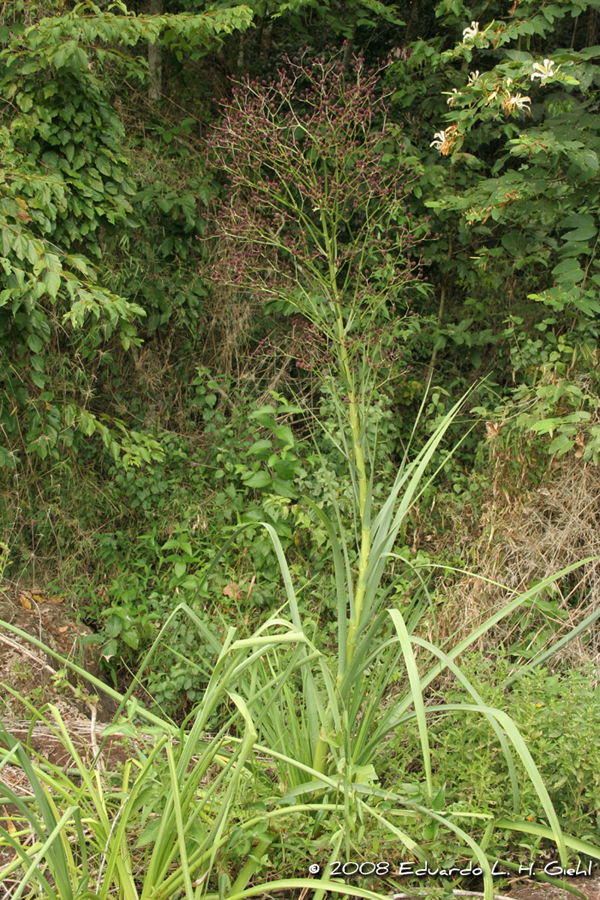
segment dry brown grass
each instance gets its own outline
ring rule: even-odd
[[[559,616],[547,615],[553,625],[553,642],[561,638],[600,605],[600,468],[573,458],[563,462],[551,479],[532,490],[506,496],[495,490],[484,509],[478,535],[467,550],[476,576],[464,576],[443,589],[446,599],[437,623],[439,637],[458,641],[518,593],[572,564],[590,557],[594,558],[557,582],[554,597],[558,602]],[[512,643],[528,631],[532,639],[548,624],[539,612],[525,609],[518,623],[513,616],[486,636],[485,643]],[[591,628],[564,648],[553,660],[567,666],[577,666],[585,660],[600,663],[600,629],[595,622]]]

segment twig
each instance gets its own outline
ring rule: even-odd
[[[485,896],[483,892],[476,892],[456,889],[452,891],[452,895],[459,897],[483,897]],[[424,900],[424,898],[420,898],[418,895],[405,893],[396,893],[389,896],[391,900]],[[494,900],[513,900],[515,899],[505,895],[493,894]]]
[[[98,764],[103,776],[106,776],[106,767],[97,742],[96,728],[97,708],[93,703],[88,702],[88,708],[90,709],[91,715],[90,729],[92,750],[94,755],[94,764]]]
[[[0,634],[0,641],[20,652],[32,660],[44,670],[54,676],[58,673],[52,667],[45,663],[34,654],[19,644],[4,635]],[[66,682],[67,687],[77,696],[77,690],[68,682]]]
[[[456,896],[484,897],[484,892],[476,892],[461,890],[453,890],[453,894]],[[515,900],[507,896],[498,894],[493,894],[495,900]]]

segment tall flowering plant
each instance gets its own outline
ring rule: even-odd
[[[369,474],[365,458],[365,417],[378,369],[394,363],[394,354],[379,325],[406,302],[409,288],[424,289],[415,250],[426,232],[426,225],[412,223],[406,202],[414,176],[411,168],[386,152],[397,140],[397,130],[388,122],[385,96],[379,88],[380,72],[366,69],[363,58],[356,57],[348,70],[340,60],[309,60],[306,55],[288,60],[275,81],[249,80],[236,86],[210,142],[216,165],[229,176],[229,192],[218,212],[216,231],[238,250],[227,254],[227,264],[214,267],[217,280],[269,298],[289,300],[313,325],[305,330],[307,345],[301,353],[299,365],[314,366],[316,355],[325,361],[341,383],[344,405],[339,410],[348,427],[348,451],[356,494],[356,512],[363,526],[368,515]],[[370,551],[369,528],[361,527],[360,572],[346,641],[346,662],[351,661],[364,600],[366,568]]]
[[[386,165],[385,143],[391,135],[375,74],[366,72],[360,58],[349,68],[295,59],[274,84],[250,83],[239,87],[212,142],[217,162],[230,174],[230,194],[220,212],[219,231],[233,243],[229,269],[215,274],[240,288],[291,301],[312,324],[307,333],[328,346],[324,361],[336,376],[338,413],[347,430],[346,454],[355,491],[355,528],[350,539],[339,514],[333,518],[307,500],[329,535],[338,602],[338,651],[334,660],[314,645],[303,624],[291,575],[275,531],[268,524],[287,592],[291,622],[277,613],[247,638],[237,640],[232,627],[221,644],[186,603],[175,606],[141,665],[138,679],[179,614],[186,614],[215,654],[214,669],[201,701],[179,729],[131,700],[135,679],[124,697],[9,622],[2,627],[46,652],[153,726],[154,746],[114,779],[82,761],[57,710],[50,706],[49,719],[25,701],[32,715],[53,727],[76,770],[75,780],[52,765],[37,766],[26,749],[1,727],[0,769],[7,761],[22,766],[36,802],[26,802],[0,780],[0,797],[16,808],[34,836],[29,849],[14,832],[0,827],[0,842],[15,854],[0,873],[0,882],[22,879],[12,894],[55,898],[122,897],[238,900],[299,890],[319,900],[328,892],[372,900],[384,900],[395,880],[376,891],[338,879],[357,873],[381,878],[401,876],[388,861],[353,863],[367,826],[378,825],[413,858],[428,858],[405,829],[411,821],[432,841],[439,826],[451,829],[477,859],[485,878],[485,900],[493,900],[493,879],[486,851],[494,827],[556,840],[564,867],[570,850],[600,859],[598,848],[563,835],[546,788],[517,728],[504,711],[488,707],[458,665],[460,656],[490,628],[575,565],[513,599],[453,648],[440,648],[414,634],[423,604],[418,595],[404,611],[384,608],[391,592],[380,581],[406,513],[418,497],[427,467],[452,418],[452,412],[413,460],[405,459],[384,502],[375,510],[366,414],[378,364],[386,366],[378,326],[391,303],[402,304],[404,292],[419,285],[414,250],[420,234],[403,209],[411,171]],[[513,785],[515,813],[518,817],[518,781],[512,753],[518,754],[547,814],[548,824],[485,815],[487,830],[480,846],[459,825],[474,815],[446,802],[444,786],[434,786],[426,721],[432,715],[485,715],[504,752]],[[421,739],[423,783],[379,786],[377,768],[387,736],[416,718]],[[277,841],[284,819],[288,831],[310,825],[315,854],[308,871],[323,877],[258,881],[258,869],[283,857]],[[442,672],[451,672],[469,702],[425,704],[424,693]],[[244,818],[245,803],[235,803],[239,788],[250,776],[261,780],[266,801]],[[233,846],[247,857],[232,885],[228,877]],[[222,726],[207,744],[201,739],[209,723],[226,711]],[[324,873],[314,859],[326,845],[332,850]],[[348,547],[357,534],[358,564],[353,567]],[[128,723],[119,721],[117,733],[128,734]],[[272,764],[281,768],[273,784]]]
[[[308,59],[306,55],[288,61],[275,80],[238,83],[209,142],[215,164],[228,175],[229,190],[215,217],[214,231],[230,246],[215,269],[215,279],[240,291],[292,303],[310,324],[305,331],[313,345],[305,350],[304,364],[313,364],[316,340],[325,349],[320,370],[333,387],[354,496],[353,527],[347,528],[332,496],[333,517],[306,497],[306,502],[328,533],[337,594],[337,650],[334,657],[314,646],[302,618],[291,574],[275,531],[266,524],[277,553],[289,604],[291,622],[275,616],[246,643],[253,648],[252,663],[234,686],[244,696],[264,746],[279,766],[287,795],[274,801],[273,818],[281,814],[281,804],[315,817],[315,838],[329,815],[333,822],[332,860],[337,860],[343,840],[349,854],[350,833],[371,817],[403,843],[409,854],[424,855],[412,838],[379,809],[382,799],[403,811],[402,815],[452,829],[471,849],[484,871],[486,900],[492,897],[491,871],[484,852],[444,808],[444,790],[434,785],[427,725],[430,709],[423,698],[429,686],[444,670],[452,672],[469,694],[470,703],[435,706],[435,714],[478,713],[488,718],[514,775],[513,751],[517,752],[542,802],[550,825],[543,833],[555,839],[566,859],[566,845],[546,788],[517,729],[504,712],[488,708],[454,661],[491,627],[547,586],[546,582],[515,598],[451,650],[442,650],[415,635],[415,628],[428,601],[427,588],[405,610],[387,609],[391,589],[382,580],[407,513],[420,496],[432,459],[461,404],[453,409],[414,458],[406,456],[384,501],[376,508],[373,489],[376,476],[366,420],[379,369],[394,366],[380,328],[393,311],[409,303],[410,291],[423,289],[417,251],[428,224],[411,222],[406,200],[414,174],[389,151],[398,134],[387,118],[385,97],[379,90],[379,73],[367,70],[359,57],[346,69],[340,62]],[[399,794],[379,789],[377,767],[387,735],[415,717],[422,747],[424,785],[402,785]],[[278,647],[270,662],[263,661],[266,646]],[[343,808],[343,824],[335,831],[336,810]],[[516,812],[519,804],[516,775],[513,780]],[[521,827],[504,819],[501,827]],[[396,566],[411,564],[396,556]],[[280,650],[285,644],[292,659]]]

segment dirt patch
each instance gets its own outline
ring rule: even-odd
[[[529,883],[511,891],[509,896],[515,900],[567,900],[576,896],[565,889],[552,885],[537,883]],[[596,875],[597,867],[593,867],[593,877],[569,877],[564,880],[568,885],[577,889],[589,900],[600,900],[600,875]]]
[[[37,710],[49,702],[59,706],[61,713],[67,718],[92,717],[91,705],[95,707],[98,721],[110,722],[116,710],[116,704],[106,696],[96,696],[90,684],[66,671],[61,674],[62,664],[51,653],[37,647],[21,635],[16,634],[3,623],[14,626],[44,644],[49,650],[74,663],[96,677],[100,675],[98,659],[92,649],[84,640],[92,631],[77,621],[76,611],[60,597],[51,596],[46,591],[33,587],[28,589],[5,586],[0,591],[0,707],[3,717],[23,718],[27,706],[14,693],[30,702]]]
[[[105,736],[104,731],[107,726],[99,725],[92,715],[91,720],[69,717],[68,714],[62,717],[70,738],[76,751],[89,768],[95,765],[107,770],[114,770],[131,758],[136,758],[135,746],[144,747],[146,753],[151,739],[140,731],[135,740],[129,738],[118,732]],[[34,753],[34,755],[60,768],[74,768],[75,763],[56,727],[36,723],[33,727],[29,721],[9,719],[3,719],[3,724],[9,734]],[[22,769],[17,766],[5,766],[2,770],[1,780],[17,793],[30,793],[27,779]],[[4,743],[0,737],[0,744]]]

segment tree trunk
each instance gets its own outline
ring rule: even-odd
[[[596,45],[598,29],[597,22],[597,11],[590,6],[588,10],[587,32],[585,47],[591,47]]]
[[[148,43],[148,56],[149,78],[148,98],[151,104],[158,102],[162,93],[162,66],[160,45],[157,43]],[[148,11],[150,15],[161,15],[163,12],[163,0],[149,0]]]
[[[420,0],[416,0],[412,5],[409,18],[407,23],[403,41],[405,47],[414,41],[419,37],[421,14],[421,4]]]

